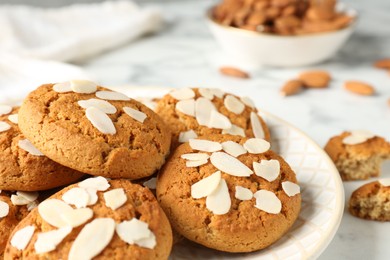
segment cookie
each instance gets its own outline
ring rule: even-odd
[[[176,89],[159,100],[155,111],[160,115],[166,124],[170,127],[172,134],[172,146],[176,147],[181,143],[185,142],[192,138],[205,135],[216,134],[227,134],[251,137],[264,138],[270,141],[270,133],[268,128],[263,119],[258,115],[257,111],[252,102],[249,98],[240,98],[231,94],[225,93],[218,89],[192,88]]]
[[[9,238],[5,252],[5,259],[19,259],[23,258],[36,259],[137,259],[143,260],[152,259],[168,259],[172,244],[172,234],[169,222],[154,196],[148,189],[127,180],[112,180],[108,181],[102,177],[94,177],[68,187],[57,193],[43,202],[18,224]]]
[[[371,182],[362,186],[353,192],[350,198],[349,203],[349,212],[353,215],[357,217],[370,220],[385,221],[390,221],[390,180],[387,179]]]
[[[269,150],[269,143],[261,139],[224,135],[214,135],[206,137],[211,141],[197,139],[181,145],[177,148],[159,173],[157,183],[157,197],[161,206],[166,213],[174,230],[190,240],[210,248],[228,252],[249,252],[262,249],[270,245],[283,236],[296,220],[300,211],[301,200],[300,191],[295,174],[288,164],[277,154]]]
[[[38,205],[37,197],[38,199],[38,193],[32,192],[34,193],[19,192],[12,194],[8,192],[3,191],[0,195],[0,259],[3,259],[3,254],[6,246],[7,240],[12,231],[16,226],[23,218],[27,216],[28,212]]]
[[[15,107],[6,114],[0,115],[0,127],[3,125],[2,131],[0,128],[0,190],[15,190],[32,191],[45,190],[72,183],[80,179],[84,174],[56,163],[45,156],[31,144],[21,132],[18,126],[18,112],[19,108]]]
[[[142,104],[120,93],[109,91],[88,81],[72,81],[58,84],[47,84],[40,87],[28,95],[19,112],[19,124],[22,131],[33,144],[50,158],[59,163],[82,172],[112,178],[120,178],[137,179],[149,176],[161,167],[169,153],[170,141],[170,132],[158,115]]]
[[[385,140],[384,138],[377,136],[365,131],[353,131],[351,132],[344,132],[337,136],[331,138],[327,143],[324,149],[328,154],[335,164],[339,172],[341,177],[344,181],[353,180],[363,180],[372,177],[380,176],[381,164],[384,160],[390,159],[390,143]]]

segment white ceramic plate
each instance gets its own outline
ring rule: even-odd
[[[341,180],[335,166],[323,150],[313,141],[301,131],[279,118],[266,112],[261,112],[270,129],[272,136],[272,149],[282,155],[295,171],[301,188],[302,202],[302,209],[297,221],[285,236],[273,245],[261,251],[245,254],[232,254],[219,252],[188,242],[181,243],[175,246],[171,256],[171,260],[198,259],[301,259],[317,258],[329,244],[336,232],[340,223],[344,207],[344,192]],[[142,97],[150,99],[164,95],[169,90],[165,88],[153,88],[115,87],[114,90],[120,91],[132,97]]]

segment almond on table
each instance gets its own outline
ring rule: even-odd
[[[331,75],[326,71],[318,70],[316,71],[307,71],[300,74],[298,78],[302,81],[305,87],[310,88],[324,88],[328,87],[328,85],[331,79]]]
[[[243,78],[250,78],[250,77],[248,73],[236,68],[232,67],[221,67],[220,70],[221,73],[225,75],[234,77]]]
[[[283,96],[289,96],[294,95],[300,93],[303,89],[303,85],[302,81],[298,80],[290,80],[286,82],[282,88],[281,87],[280,94]]]
[[[372,65],[377,68],[390,70],[390,58],[386,58],[384,59],[378,60]]]
[[[344,88],[349,91],[357,94],[369,96],[374,94],[375,92],[375,88],[372,86],[366,83],[358,81],[346,81],[344,85]]]

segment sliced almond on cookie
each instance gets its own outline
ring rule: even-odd
[[[207,159],[203,159],[201,160],[196,160],[186,161],[186,167],[198,167],[200,166],[208,163],[208,160]]]
[[[72,91],[71,84],[70,82],[65,82],[61,83],[58,83],[53,86],[53,90],[58,93],[65,93],[70,92]]]
[[[251,190],[247,188],[240,186],[236,186],[235,189],[235,198],[239,199],[240,200],[251,200],[253,196],[253,194]]]
[[[97,177],[92,177],[84,180],[79,183],[78,186],[82,188],[88,189],[92,189],[100,191],[106,191],[110,186],[110,185],[107,179],[103,177],[99,176]]]
[[[39,195],[39,193],[37,192],[28,192],[22,191],[18,191],[17,190],[16,195],[23,198],[29,202],[32,202],[38,199]]]
[[[49,252],[55,250],[58,244],[60,244],[65,237],[72,231],[72,227],[69,226],[58,229],[38,234],[37,239],[34,245],[35,251],[38,254]]]
[[[87,94],[95,93],[97,90],[97,84],[93,82],[86,80],[71,80],[70,83],[70,87],[72,91],[76,93]]]
[[[123,101],[128,101],[131,99],[126,95],[124,94],[119,92],[109,91],[97,91],[95,95],[99,98],[102,99],[106,100]]]
[[[0,121],[0,132],[4,132],[7,131],[11,128],[11,124],[10,126],[7,122]]]
[[[253,162],[253,165],[254,171],[256,175],[265,179],[270,182],[276,180],[280,173],[280,164],[278,160],[272,159],[270,160],[261,160],[261,163]]]
[[[89,201],[89,195],[87,191],[85,189],[76,187],[65,192],[62,196],[62,200],[68,204],[70,205],[74,205],[77,208],[84,208],[88,205]]]
[[[258,138],[264,138],[265,136],[263,128],[261,123],[259,119],[257,114],[255,112],[251,112],[250,117],[252,130],[255,137]]]
[[[383,179],[379,179],[378,181],[381,185],[386,187],[390,186],[390,178],[385,178]]]
[[[363,143],[367,141],[367,138],[365,136],[357,135],[350,135],[346,137],[342,140],[343,145],[344,144],[349,145],[354,145]]]
[[[280,199],[273,192],[266,190],[259,190],[253,195],[256,200],[256,202],[255,207],[268,213],[273,214],[279,214],[281,211],[282,205]]]
[[[146,114],[138,110],[134,109],[130,107],[123,107],[123,109],[127,115],[141,123],[143,123],[147,116]]]
[[[236,158],[226,153],[222,152],[215,152],[210,156],[210,160],[213,165],[218,169],[223,172],[224,172],[233,176],[242,177],[246,177],[250,176],[253,172],[253,171],[240,161]]]
[[[191,99],[195,97],[195,92],[190,88],[182,88],[180,89],[174,90],[169,93],[169,95],[178,100],[182,100]]]
[[[220,143],[212,141],[199,139],[190,139],[189,142],[189,144],[192,149],[207,152],[213,152],[218,151],[222,149],[222,145]]]
[[[0,219],[6,217],[9,213],[9,205],[5,202],[0,200]]]
[[[176,110],[189,116],[195,117],[195,100],[193,99],[190,99],[186,100],[181,100],[175,104],[177,105],[175,106]]]
[[[0,116],[9,114],[10,112],[11,114],[12,108],[12,107],[8,105],[0,105]]]
[[[94,107],[88,107],[86,110],[86,116],[93,126],[98,129],[101,133],[105,134],[109,134],[113,135],[116,134],[116,130],[114,125],[110,117],[105,113],[99,109]]]
[[[29,140],[25,139],[23,140],[19,140],[18,142],[18,146],[22,149],[31,154],[35,156],[44,156],[44,154],[37,149]]]
[[[239,100],[235,97],[231,95],[226,95],[226,96],[224,100],[224,104],[227,109],[231,112],[237,114],[241,114],[244,110],[245,109],[245,105]]]
[[[242,128],[236,125],[232,124],[231,127],[232,128],[227,129],[223,129],[222,132],[222,134],[227,134],[236,135],[244,137],[246,136],[245,134],[245,130]]]
[[[214,96],[214,91],[210,89],[206,88],[199,88],[198,90],[201,96],[202,96],[210,100],[213,100]]]
[[[210,119],[208,126],[209,128],[226,129],[230,129],[232,126],[230,121],[229,118],[222,114],[214,110],[211,110]]]
[[[208,160],[210,156],[206,153],[189,153],[187,154],[182,154],[181,157],[183,159],[193,161],[204,160]]]
[[[93,107],[97,108],[107,114],[115,114],[117,111],[116,107],[104,100],[97,99],[93,98],[86,100],[81,100],[77,102],[79,106],[85,109],[90,108],[88,107]]]
[[[270,143],[267,141],[263,139],[259,138],[250,138],[244,143],[243,147],[250,153],[254,154],[258,154],[266,152],[270,149]]]
[[[152,231],[149,229],[148,224],[140,220],[134,218],[129,221],[124,221],[119,224],[117,224],[116,228],[116,232],[120,238],[124,241],[129,244],[135,244],[139,246],[147,248],[152,249],[156,246],[157,242],[156,243],[156,238]]]
[[[88,224],[84,226],[73,243],[70,249],[68,257],[69,260],[91,259],[100,254],[106,247],[111,241],[115,231],[115,221],[110,218],[97,218]]]
[[[197,182],[191,186],[191,196],[196,199],[197,199],[208,196],[209,195],[213,192],[215,191],[219,184],[221,179],[221,173],[222,172],[218,171],[209,176]]]
[[[8,116],[8,120],[15,124],[18,124],[18,114],[13,114]]]
[[[208,126],[210,122],[211,115],[211,111],[216,111],[216,109],[214,105],[210,100],[206,98],[201,97],[197,99],[195,103],[195,111],[196,119],[199,125],[204,126]]]
[[[240,98],[240,100],[246,105],[252,108],[255,108],[255,105],[253,101],[248,97],[244,97],[246,96]]]
[[[282,187],[285,193],[290,197],[295,196],[295,195],[300,193],[300,186],[295,183],[288,181],[284,181],[286,182],[282,182]]]
[[[222,145],[222,149],[227,153],[235,157],[237,157],[243,154],[247,153],[247,150],[241,145],[235,142],[231,141],[227,141],[220,144]]]
[[[125,204],[127,200],[127,197],[125,193],[123,188],[118,188],[106,192],[103,194],[105,201],[106,206],[112,209],[113,210],[115,210],[119,208]]]
[[[187,142],[191,139],[195,139],[199,137],[198,136],[195,132],[194,130],[188,130],[190,131],[182,132],[179,134],[179,138],[178,139],[179,143],[183,143]]]
[[[225,180],[221,178],[219,182],[218,186],[211,194],[207,196],[206,201],[206,206],[213,214],[218,215],[222,215],[228,213],[230,209],[231,205],[231,200],[227,184]]]
[[[15,232],[15,233],[10,241],[11,245],[19,250],[23,250],[26,248],[30,241],[34,233],[35,229],[35,227],[31,225],[29,225]]]

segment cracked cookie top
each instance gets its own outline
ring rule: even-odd
[[[299,214],[301,202],[301,197],[295,174],[288,164],[279,156],[270,150],[270,145],[264,139],[225,135],[211,135],[198,139],[192,139],[188,142],[178,147],[158,175],[157,186],[157,196],[160,204],[167,214],[173,228],[187,238],[208,247],[229,252],[249,252],[265,248],[277,240],[292,226]]]
[[[106,89],[88,81],[74,81],[69,82],[43,85],[28,95],[21,108],[19,114],[20,128],[30,141],[41,151],[51,159],[69,167],[85,173],[113,178],[122,178],[137,179],[151,175],[162,166],[169,151],[170,141],[170,132],[158,115],[142,104],[122,94]]]
[[[75,182],[84,175],[80,172],[63,166],[51,160],[45,156],[26,139],[19,129],[18,124],[18,115],[19,107],[15,107],[0,116],[0,125],[3,125],[0,131],[0,190],[15,190],[32,191],[45,190]]]

